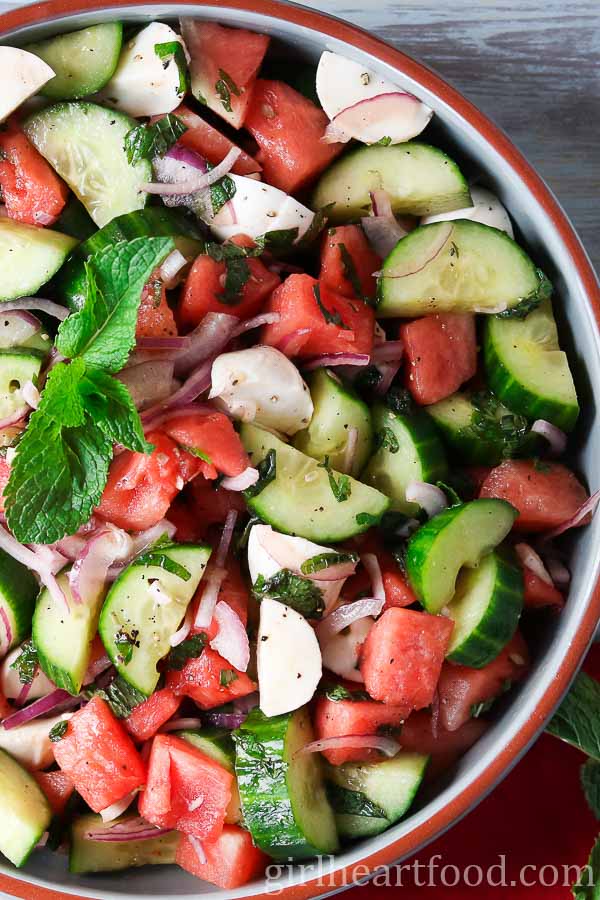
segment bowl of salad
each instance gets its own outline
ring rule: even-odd
[[[0,501],[0,887],[20,897],[259,897],[275,890],[289,898],[321,897],[415,851],[457,820],[499,781],[543,728],[576,671],[598,622],[598,434],[594,399],[600,394],[598,285],[577,236],[547,188],[501,132],[435,74],[360,30],[304,8],[272,2],[103,4],[51,1],[0,16]]]

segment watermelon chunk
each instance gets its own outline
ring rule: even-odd
[[[381,260],[371,248],[360,226],[356,225],[347,225],[327,229],[322,240],[320,281],[333,291],[351,299],[362,298],[375,298],[377,284],[373,273],[381,268]]]
[[[333,291],[307,274],[291,274],[272,294],[266,309],[280,314],[279,322],[263,327],[261,338],[263,343],[276,347],[290,357],[297,356],[302,358],[335,353],[370,354],[373,346],[374,326],[374,310],[361,301],[348,299]]]
[[[244,123],[260,147],[257,158],[263,167],[265,180],[289,194],[294,194],[312,182],[344,149],[345,145],[340,143],[325,143],[322,139],[329,120],[324,112],[309,99],[282,81],[258,79],[254,88],[252,99]]]
[[[231,140],[198,115],[182,104],[172,113],[183,122],[187,129],[177,143],[194,151],[213,165],[217,165],[224,159],[228,152],[236,146]],[[253,157],[242,150],[231,170],[235,174],[248,175],[260,172],[262,167]],[[153,122],[163,117],[156,117]]]
[[[153,693],[149,698],[133,709],[131,713],[123,722],[130,735],[138,742],[143,742],[152,738],[163,724],[175,714],[182,700],[177,697],[169,689],[161,689]]]
[[[373,699],[415,710],[429,706],[433,700],[438,679],[453,628],[453,622],[448,618],[402,608],[390,608],[385,611],[372,627],[363,646],[360,668],[368,692]]]
[[[155,270],[143,290],[137,318],[136,331],[136,337],[173,336],[178,334],[173,313],[167,302],[166,288],[160,277],[159,271]]]
[[[169,671],[167,675],[167,686],[178,696],[188,696],[203,709],[210,709],[228,703],[236,698],[245,696],[256,691],[257,685],[244,673],[236,670],[220,655],[206,646],[199,658],[189,658],[181,671]]]
[[[506,500],[518,510],[519,514],[513,527],[516,531],[535,532],[549,530],[558,526],[569,520],[588,499],[588,493],[570,469],[560,463],[550,463],[545,461],[541,464],[532,460],[506,460],[491,471],[481,486],[479,496]],[[580,525],[586,524],[589,519],[581,521]]]
[[[400,325],[400,337],[404,343],[407,365],[407,385],[417,403],[424,405],[435,403],[451,395],[464,383],[475,375],[477,366],[477,354],[475,316],[470,314],[435,314]]]
[[[549,606],[559,609],[564,606],[564,598],[560,591],[553,585],[549,584],[527,567],[523,566],[524,588],[524,603],[525,607],[535,609]]]
[[[201,102],[223,118],[235,128],[240,128],[244,122],[251,99],[257,75],[269,43],[269,37],[243,29],[225,27],[212,22],[183,19],[181,23],[183,37],[191,57],[190,68],[192,94]]]
[[[399,727],[410,712],[410,707],[379,703],[368,700],[343,700],[335,701],[321,696],[316,703],[313,722],[317,739],[355,735],[376,735],[381,727]],[[340,748],[327,750],[323,754],[332,765],[341,765],[346,762],[380,761],[383,757],[378,750],[370,748]]]
[[[400,739],[403,750],[424,754],[430,757],[426,775],[428,781],[434,780],[439,774],[452,765],[472,746],[476,743],[489,727],[489,723],[480,718],[470,718],[456,730],[448,731],[441,727],[440,721],[435,723],[431,712],[426,709],[411,714],[403,724]]]
[[[497,697],[505,690],[508,685],[521,679],[527,672],[529,661],[529,655],[526,643],[519,631],[516,634],[494,661],[481,669],[477,669],[445,663],[440,676],[438,687],[440,718],[440,725],[448,731],[456,731],[471,717],[472,707]]]
[[[215,842],[202,844],[206,861],[202,863],[192,842],[184,835],[179,843],[176,856],[176,863],[195,876],[225,889],[238,888],[262,873],[270,858],[254,846],[250,833],[237,825],[225,825],[221,834]]]

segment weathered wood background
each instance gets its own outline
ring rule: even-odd
[[[545,178],[573,220],[598,270],[600,261],[600,0],[414,0],[306,0],[306,4],[359,24],[436,69],[503,128]],[[0,12],[18,4],[8,0],[0,0]]]

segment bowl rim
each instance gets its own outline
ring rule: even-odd
[[[328,14],[282,0],[173,0],[178,6],[215,7],[252,13],[280,20],[347,43],[401,72],[435,94],[469,124],[504,160],[527,187],[556,230],[573,266],[573,274],[579,278],[596,324],[600,330],[600,287],[588,256],[566,214],[543,180],[499,127],[437,73],[359,27]],[[328,873],[326,889],[318,878],[278,890],[276,895],[286,900],[302,900],[329,895],[358,882],[351,875],[360,867],[362,881],[379,868],[411,855],[443,833],[482,800],[510,770],[542,730],[574,678],[592,639],[600,613],[600,583],[597,579],[575,635],[552,680],[531,717],[497,755],[457,796],[423,823],[378,851],[364,854],[360,861]],[[0,14],[0,37],[16,29],[47,23],[64,16],[104,11],[115,7],[137,9],[140,0],[46,0]],[[85,900],[75,895],[0,874],[0,890],[26,900]],[[273,893],[263,891],[247,896],[246,900],[267,900]],[[144,0],[144,6],[165,6],[168,0]]]

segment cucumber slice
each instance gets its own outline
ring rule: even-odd
[[[51,819],[51,811],[48,801],[32,775],[7,753],[0,749],[0,816],[3,824],[0,830],[0,851],[17,867],[23,866],[43,834],[48,829]]]
[[[23,393],[23,389],[26,383],[30,381],[36,384],[43,360],[43,354],[35,350],[24,350],[17,348],[13,349],[0,351],[0,418],[5,419],[27,406]]]
[[[543,450],[545,442],[536,432],[524,431],[508,443],[509,432],[502,428],[502,422],[513,416],[509,409],[496,401],[493,416],[497,423],[497,428],[491,422],[489,427],[482,428],[477,426],[481,414],[468,393],[458,392],[449,397],[426,407],[426,413],[432,417],[446,444],[461,464],[495,466],[505,458],[521,456],[529,457],[537,455]],[[526,427],[525,419],[521,424]]]
[[[0,549],[0,617],[2,621],[0,650],[2,657],[13,647],[21,643],[31,631],[32,619],[39,588],[37,581],[28,568]]]
[[[71,100],[85,97],[99,90],[109,81],[117,66],[122,43],[123,28],[121,23],[114,22],[92,26],[75,32],[63,34],[29,45],[25,49],[44,60],[55,71],[55,76],[40,90],[41,94],[54,100]]]
[[[338,378],[326,369],[322,368],[315,371],[307,380],[314,408],[314,412],[309,426],[295,435],[293,443],[298,450],[320,462],[328,455],[330,464],[334,469],[357,477],[372,451],[372,430],[369,409],[353,389],[340,382]],[[346,450],[350,428],[355,428],[358,435],[351,471],[346,468]]]
[[[360,147],[346,154],[326,170],[318,183],[313,196],[312,208],[319,209],[335,203],[327,215],[331,223],[336,224],[359,219],[371,209],[370,192],[383,188],[389,196],[395,214],[429,215],[471,206],[471,199],[467,183],[455,162],[439,149],[420,142],[407,142],[399,145]]]
[[[447,466],[443,447],[435,427],[425,412],[418,410],[408,416],[394,412],[381,403],[373,409],[373,422],[376,438],[380,445],[360,478],[391,498],[391,508],[409,516],[418,515],[419,505],[406,500],[406,488],[411,481],[423,481],[433,483],[446,478]]]
[[[177,735],[199,749],[207,756],[216,761],[231,773],[235,773],[235,746],[230,732],[221,729],[213,728],[209,726],[197,731],[185,731],[177,732]],[[229,824],[236,824],[242,821],[241,803],[237,781],[235,779],[231,788],[231,798],[226,811],[225,821]]]
[[[86,278],[84,260],[108,247],[123,241],[130,241],[140,237],[167,236],[173,238],[176,247],[186,258],[191,259],[204,251],[205,243],[197,224],[188,216],[179,210],[162,207],[149,207],[116,217],[77,246],[59,273],[55,281],[56,289],[62,301],[72,309],[80,309],[84,302],[86,291]]]
[[[140,187],[152,179],[151,163],[144,159],[130,166],[123,146],[125,136],[138,122],[123,113],[107,109],[91,102],[66,102],[56,104],[32,114],[22,125],[28,138],[79,198],[98,227],[102,227],[117,216],[143,208],[146,204],[148,196]]]
[[[99,624],[99,632],[107,652],[118,672],[128,683],[147,696],[153,693],[160,677],[156,665],[170,651],[169,639],[178,628],[203,575],[212,549],[202,545],[166,543],[145,552],[126,568],[113,584],[102,607]]]
[[[34,614],[32,626],[32,639],[37,649],[41,669],[56,686],[76,695],[80,692],[91,654],[91,645],[97,630],[98,619],[103,599],[101,595],[94,603],[88,599],[83,603],[76,603],[71,594],[67,573],[64,569],[57,579],[69,603],[70,611],[66,610],[64,603],[54,598],[50,592],[45,588],[40,592]]]
[[[454,663],[475,668],[481,668],[494,660],[510,640],[516,630],[523,606],[523,575],[514,553],[506,548],[491,553],[484,557],[476,568],[463,568],[458,577],[454,597],[448,606],[449,616],[454,622],[454,628],[446,656]]]
[[[246,498],[249,508],[266,523],[281,531],[320,543],[341,541],[366,530],[378,521],[389,506],[389,499],[378,491],[350,477],[331,472],[338,485],[340,478],[348,479],[350,494],[346,500],[338,502],[332,490],[327,471],[313,459],[281,441],[271,433],[250,424],[243,424],[239,436],[256,467],[271,450],[275,451],[276,477],[257,494]]]
[[[392,759],[380,763],[366,764],[345,764],[341,766],[327,766],[328,793],[334,809],[340,835],[348,837],[356,837],[379,833],[402,818],[411,806],[424,776],[429,759],[426,755],[401,751]],[[364,819],[362,823],[356,819]]]
[[[119,825],[121,818],[104,824],[100,815],[86,814],[73,819],[70,830],[69,869],[70,873],[83,874],[122,870],[146,865],[175,864],[180,835],[174,831],[159,836],[141,840],[122,841],[114,842],[99,840],[92,840],[86,836],[90,833],[102,833]]]
[[[0,284],[0,301],[11,300],[18,297],[35,294],[58,270],[77,241],[71,237],[53,230],[26,225],[5,217],[0,217],[0,269],[2,273]]]
[[[476,567],[481,559],[502,542],[511,529],[518,512],[506,501],[494,499],[480,499],[448,508],[432,518],[412,535],[408,543],[406,563],[409,580],[419,599],[427,611],[433,614],[439,613],[453,598],[458,574],[463,566]]]
[[[420,226],[400,241],[384,262],[378,285],[379,299],[377,317],[412,317],[444,312],[496,312],[500,309],[510,309],[525,301],[532,304],[547,295],[548,283],[529,257],[507,234],[495,228],[464,219]]]
[[[78,241],[85,241],[97,231],[97,228],[83,205],[75,195],[71,194],[57,222],[57,228],[63,233],[72,236]]]
[[[524,319],[517,319],[493,317],[487,320],[484,341],[484,352],[486,373],[491,388],[507,407],[532,419],[545,419],[565,431],[571,431],[574,427],[580,411],[575,387],[566,354],[559,347],[558,333],[550,301],[546,300]]]
[[[312,741],[314,737],[308,709],[304,707],[292,713],[268,718],[256,708],[233,735],[236,746],[236,768],[245,825],[250,831],[255,844],[276,859],[287,858],[296,859],[335,852],[339,847],[334,816],[325,793],[321,761],[317,754],[295,754],[306,744]]]

